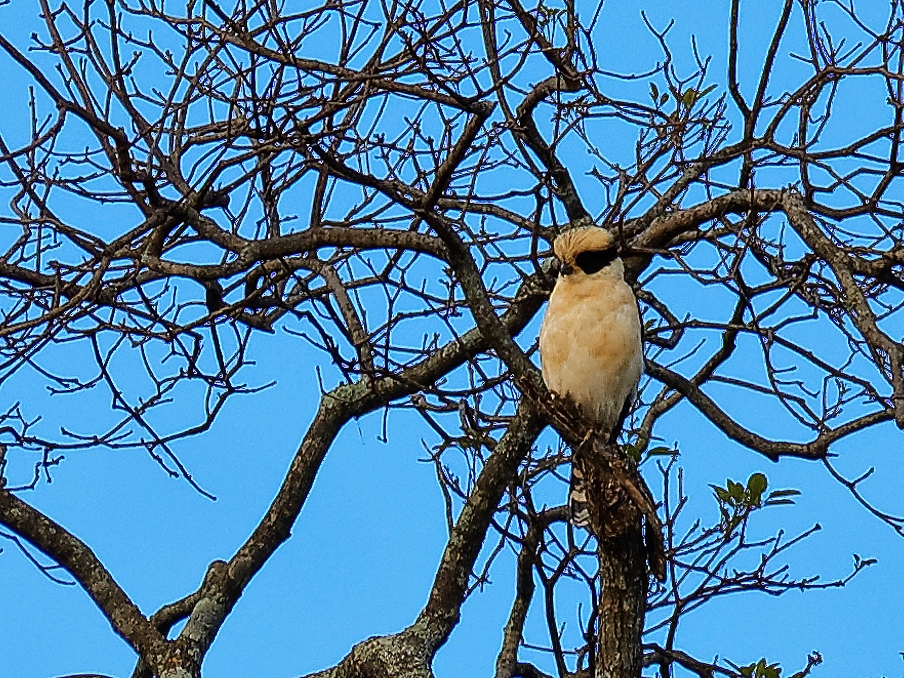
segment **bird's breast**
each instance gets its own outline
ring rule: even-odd
[[[540,334],[541,365],[544,379],[551,390],[570,397],[605,430],[610,430],[616,424],[625,401],[635,391],[642,369],[642,349],[637,304],[632,291],[624,281],[610,279],[595,281],[586,279],[579,286],[563,279],[557,284],[551,296]]]

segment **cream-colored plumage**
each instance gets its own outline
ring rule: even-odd
[[[640,324],[636,298],[624,278],[624,269],[621,259],[614,257],[615,240],[606,229],[591,227],[567,231],[555,240],[554,249],[563,269],[551,295],[539,338],[542,373],[548,388],[559,394],[568,396],[592,419],[607,438],[617,434],[625,411],[633,402],[643,366]],[[586,273],[579,264],[580,254],[611,252],[612,261],[596,272]]]
[[[643,357],[639,314],[636,298],[624,278],[624,268],[612,236],[606,229],[591,227],[570,230],[559,236],[554,243],[554,250],[561,263],[560,274],[551,295],[539,338],[542,374],[549,389],[573,400],[596,425],[599,438],[603,443],[613,443],[634,400],[643,367]],[[576,449],[573,456],[569,503],[572,520],[578,526],[591,528],[599,538],[606,526],[600,525],[601,507],[592,503],[606,500],[597,494],[606,494],[610,480],[595,460]]]

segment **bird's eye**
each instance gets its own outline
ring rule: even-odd
[[[607,266],[618,257],[618,252],[616,246],[603,250],[584,251],[576,256],[575,263],[585,274],[592,274],[601,270]]]

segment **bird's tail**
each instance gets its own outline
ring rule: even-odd
[[[590,466],[585,477],[585,458],[575,455],[573,459],[568,502],[570,519],[574,526],[586,529],[600,539],[613,530],[623,529],[625,525],[638,519],[637,512],[644,517],[644,538],[646,554],[651,571],[660,582],[665,580],[667,561],[661,523],[656,513],[656,505],[646,485],[632,461],[626,460],[615,463],[611,460],[601,460],[601,475]]]
[[[574,526],[587,529],[590,529],[590,515],[586,492],[586,488],[581,470],[579,464],[572,464],[568,503],[571,522]]]

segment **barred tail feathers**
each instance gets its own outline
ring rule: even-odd
[[[570,484],[568,502],[570,518],[573,525],[580,528],[590,529],[590,515],[583,475],[578,464],[573,463]]]

